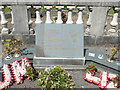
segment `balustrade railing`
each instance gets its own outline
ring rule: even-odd
[[[53,6],[44,6],[44,7],[46,10],[46,15],[44,15],[42,16],[46,18],[45,19],[43,22],[43,20],[40,14],[43,14],[39,12],[41,12],[41,6],[33,6],[35,10],[35,16],[33,19],[31,16],[31,9],[30,11],[31,6],[27,6],[28,16],[28,21],[29,33],[31,34],[35,34],[35,32],[34,28],[32,24],[34,23],[35,24],[40,24],[44,23],[45,20],[46,25],[47,24],[82,24],[86,24],[85,31],[85,35],[90,35],[90,31],[92,19],[94,19],[94,14],[92,14],[93,8],[94,7],[90,7],[87,9],[86,7],[80,6],[77,7],[73,6],[67,6],[67,13],[65,12],[67,18],[66,23],[63,23],[62,14],[64,6],[56,6],[57,11],[56,9],[55,12],[56,10],[56,21],[54,21],[54,16],[50,16],[52,15],[51,12],[53,12],[52,7]],[[8,26],[7,24],[8,22],[5,16],[5,13],[3,9],[4,9],[4,6],[0,6],[0,14],[1,18],[0,20],[2,28],[1,33],[2,34],[11,34],[15,31],[14,24],[15,23],[17,22],[14,22],[14,17],[11,7],[13,6],[9,6],[7,7],[11,9],[11,12],[8,14],[11,14],[11,23],[13,26],[12,30],[10,30],[6,27]],[[107,17],[106,19],[107,24],[105,24],[105,28],[109,23],[109,27],[107,31],[106,29],[105,31],[107,34],[108,35],[112,35],[116,36],[118,32],[119,28],[118,27],[118,14],[120,9],[117,6],[114,10],[114,13],[112,17],[112,21],[110,22],[108,22]],[[73,19],[73,14],[71,13],[73,13],[75,8],[78,10],[76,10],[78,14],[77,17],[77,19],[74,23],[73,21],[74,17]],[[83,18],[88,18],[84,20],[87,20],[86,23],[84,23],[84,22]],[[87,14],[88,13],[88,14],[87,17],[85,17],[83,16]],[[87,12],[86,14],[83,14],[84,11]],[[101,17],[97,19],[100,20],[100,18],[103,18]],[[108,17],[110,16],[106,16]],[[110,26],[111,24],[111,28]],[[97,25],[96,26],[97,28]]]

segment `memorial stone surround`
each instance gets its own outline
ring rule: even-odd
[[[84,55],[84,44],[87,41],[91,42],[92,40],[97,41],[95,40],[99,40],[99,37],[103,36],[103,38],[108,38],[106,37],[112,36],[116,38],[114,39],[118,38],[118,30],[119,32],[118,23],[118,13],[120,9],[119,8],[118,0],[114,1],[111,2],[113,2],[112,4],[109,0],[105,2],[106,1],[100,2],[98,5],[99,0],[95,0],[89,4],[89,0],[87,1],[79,1],[77,0],[73,2],[73,5],[70,1],[66,1],[62,0],[58,2],[58,1],[54,0],[50,1],[39,1],[41,0],[35,1],[32,0],[28,2],[19,0],[17,1],[10,0],[12,1],[10,2],[7,0],[3,0],[5,1],[1,1],[0,6],[1,25],[2,25],[1,35],[6,35],[4,34],[12,35],[10,34],[17,35],[17,34],[24,35],[35,35],[35,42],[36,52],[34,56],[35,61],[34,59],[34,63],[40,62],[37,64],[39,65],[43,63],[43,64],[47,64],[49,65],[50,63],[48,59],[53,59],[52,64],[55,63],[55,64],[59,62],[60,61],[61,64],[64,64],[70,60],[73,63],[67,63],[70,64],[81,64],[77,61],[81,59],[84,61],[85,60]],[[111,22],[112,29],[106,30],[107,35],[104,35],[104,31],[106,24],[107,12],[108,14],[109,9],[113,7],[114,5],[114,12]],[[6,18],[4,10],[4,5],[10,5],[7,7],[11,9],[11,19],[12,17],[11,24],[14,26],[11,30],[7,27],[8,21]],[[63,23],[61,15],[64,5],[67,5],[67,19],[66,24],[61,24]],[[56,1],[57,17],[57,18],[56,22],[53,22],[53,19],[51,15],[52,9],[52,5],[56,3],[54,2]],[[43,22],[41,16],[40,18],[41,6],[42,4],[46,10],[46,17],[45,22]],[[30,10],[31,6],[32,3],[35,10],[36,15],[35,20],[32,19]],[[78,5],[77,10],[78,8],[78,13],[76,22],[73,19],[73,14],[75,7],[76,9],[75,5]],[[85,9],[88,12],[89,16],[86,22],[85,22],[83,18]],[[32,27],[33,22],[35,25],[35,27]],[[91,38],[93,39],[89,41],[90,37]],[[68,61],[65,61],[66,57]],[[76,59],[73,62],[72,59]],[[62,59],[62,61],[61,61],[58,59]],[[24,4],[28,3],[27,4],[27,5]],[[87,28],[85,26],[86,24]],[[88,38],[87,39],[87,40],[84,39]],[[40,61],[41,58],[41,62],[38,61]]]

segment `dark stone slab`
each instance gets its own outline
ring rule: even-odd
[[[0,72],[0,81],[2,82],[3,79],[1,69]]]
[[[95,43],[95,37],[91,36],[84,36],[84,45],[87,46],[85,45],[90,46],[92,45],[92,47]]]
[[[115,69],[109,67],[101,64],[100,63],[96,63],[96,62],[90,60],[86,60],[86,65],[93,64],[95,64],[98,70],[101,71],[106,71],[110,73],[120,74],[120,71],[119,71]],[[118,69],[120,70],[120,68]]]
[[[116,70],[120,71],[120,61],[113,61],[112,63],[108,62],[108,58],[106,54],[99,51],[93,50],[86,50],[85,58],[86,60],[90,60],[94,62],[98,63],[104,66],[109,67]]]
[[[119,40],[118,42],[119,38],[120,37],[114,36],[101,36],[97,37],[91,36],[84,36],[84,45],[87,46],[95,46],[109,44],[107,45],[114,44],[118,44]]]
[[[28,45],[35,45],[35,35],[22,35],[23,42]]]
[[[27,48],[29,49],[25,49],[22,51],[22,55],[21,56],[17,58],[13,57],[12,59],[8,60],[4,60],[4,56],[3,59],[3,64],[9,64],[17,60],[20,60],[25,57],[29,58],[30,60],[33,59],[35,50],[34,48]]]

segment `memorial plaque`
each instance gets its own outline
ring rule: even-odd
[[[83,30],[84,32],[83,27],[83,25],[81,24],[39,24],[38,26],[37,24],[35,31],[36,29],[36,45],[37,47],[36,52],[36,56],[52,57],[63,58],[82,58],[84,57],[83,53],[84,48],[84,44],[83,39],[84,41]]]
[[[110,63],[109,61],[108,63],[108,58],[106,54],[102,52],[94,50],[86,50],[85,57],[86,60],[91,60],[101,65],[106,66],[112,68],[116,70],[119,70],[120,72],[120,63],[119,65],[120,62],[118,61],[114,61]]]

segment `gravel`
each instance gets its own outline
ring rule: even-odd
[[[98,86],[88,82],[83,79],[85,72],[84,70],[76,70],[72,71],[71,70],[67,71],[69,73],[69,75],[70,73],[73,78],[73,80],[76,86],[76,88],[82,88],[91,89],[89,88],[94,89],[100,90]],[[26,88],[33,89],[37,88],[42,89],[40,85],[39,87],[37,84],[37,79],[36,81],[32,81],[27,79],[25,79],[23,84],[18,85],[17,86],[15,82],[9,89],[15,89],[13,88],[20,89],[25,89]]]

